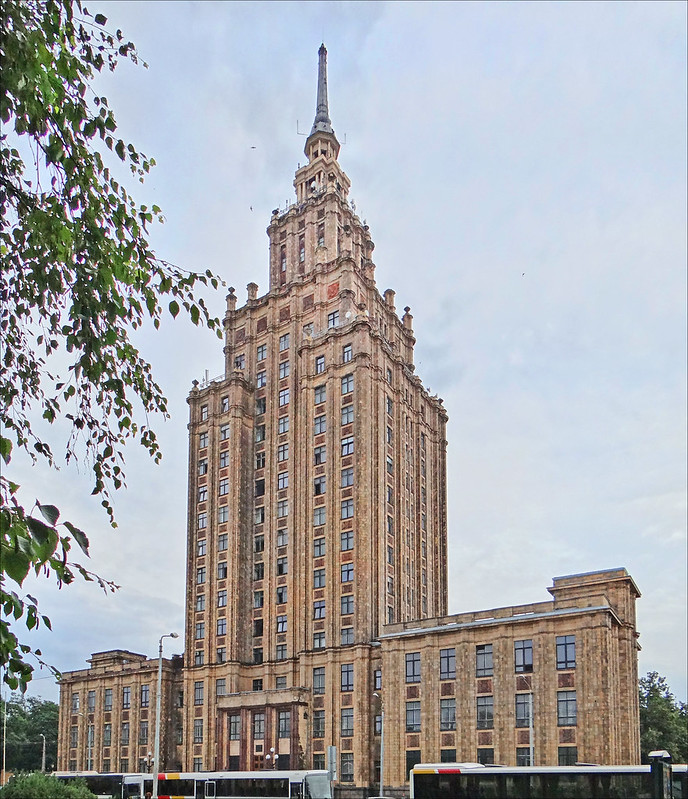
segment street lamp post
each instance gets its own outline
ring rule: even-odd
[[[379,795],[381,798],[384,794],[384,707],[381,695],[377,693],[372,694],[380,700],[381,712],[381,726],[380,733],[381,731],[380,742],[380,782]]]
[[[154,799],[158,799],[158,776],[160,768],[160,738],[161,716],[162,668],[163,639],[168,638],[179,638],[178,634],[174,632],[161,636],[159,640],[158,665],[156,704],[155,735],[154,762],[153,795]]]
[[[46,769],[46,739],[44,734],[40,733],[39,734],[42,739],[42,753],[41,768],[41,772],[44,773]]]

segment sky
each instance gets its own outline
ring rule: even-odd
[[[452,613],[547,600],[553,576],[624,566],[638,586],[639,673],[655,670],[666,676],[678,699],[686,697],[686,7],[685,3],[645,3],[105,2],[89,4],[135,42],[148,70],[125,64],[97,82],[117,116],[121,136],[158,162],[136,198],[162,207],[166,220],[150,237],[158,256],[188,269],[212,269],[245,301],[247,282],[267,292],[270,211],[294,200],[292,182],[314,114],[318,47],[323,40],[328,48],[330,113],[358,214],[371,228],[378,289],[394,288],[397,308],[410,305],[414,318],[416,371],[430,392],[440,394],[448,411],[449,609]],[[55,504],[92,538],[91,569],[121,586],[107,597],[93,584],[78,583],[59,591],[43,577],[24,583],[52,619],[53,633],[40,629],[30,639],[59,670],[84,668],[90,653],[118,647],[155,656],[160,634],[184,630],[188,394],[192,380],[223,373],[222,345],[211,333],[180,320],[136,336],[170,402],[171,418],[156,425],[165,457],[159,467],[136,445],[127,449],[128,488],[114,498],[119,527],[113,531],[91,490],[87,466],[50,471],[13,459],[14,475],[28,497]],[[56,700],[57,690],[45,669],[37,671],[30,693]],[[223,316],[226,289],[207,297],[214,315]],[[179,643],[166,641],[166,655],[183,649]]]

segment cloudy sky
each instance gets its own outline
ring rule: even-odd
[[[453,612],[544,600],[553,575],[626,566],[644,595],[638,604],[641,673],[654,669],[666,675],[678,697],[686,698],[686,5],[682,3],[432,3],[314,2],[294,3],[94,2],[91,11],[102,11],[135,42],[149,69],[125,65],[99,82],[116,113],[122,135],[158,161],[139,197],[162,206],[167,223],[152,233],[158,255],[189,269],[212,268],[243,298],[251,280],[267,291],[267,227],[271,210],[293,199],[292,182],[314,114],[318,46],[325,41],[329,55],[330,112],[359,215],[371,225],[379,289],[395,288],[398,309],[410,304],[414,318],[417,371],[430,391],[443,397],[449,414],[449,609]],[[183,629],[186,518],[187,394],[194,378],[222,373],[221,344],[209,333],[177,321],[138,338],[170,400],[172,419],[157,425],[166,457],[159,468],[133,446],[128,453],[128,489],[115,498],[119,527],[112,531],[91,492],[87,470],[33,471],[17,460],[18,476],[29,496],[59,505],[65,517],[90,532],[93,569],[122,585],[116,595],[105,596],[92,585],[75,585],[59,593],[42,581],[27,584],[53,619],[54,632],[34,635],[46,658],[62,669],[81,668],[91,652],[118,647],[155,655],[160,634]],[[55,699],[52,681],[39,671],[32,692]],[[217,316],[224,312],[224,291],[209,299]]]

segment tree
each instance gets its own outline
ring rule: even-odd
[[[190,273],[158,258],[148,244],[149,225],[162,220],[160,208],[138,205],[120,180],[118,169],[142,181],[155,162],[118,137],[116,121],[106,99],[93,91],[92,79],[106,67],[113,71],[121,57],[139,63],[135,47],[118,31],[109,34],[103,14],[91,15],[79,0],[3,0],[1,5],[3,77],[0,90],[0,115],[3,125],[0,152],[0,198],[4,212],[0,228],[0,332],[4,345],[0,375],[0,455],[4,461],[0,485],[0,600],[6,618],[0,619],[0,662],[7,685],[24,690],[40,653],[18,639],[17,628],[51,624],[34,597],[20,592],[29,570],[54,576],[61,588],[78,577],[97,581],[105,591],[117,588],[71,559],[75,545],[87,556],[89,539],[75,524],[61,520],[58,507],[40,500],[27,504],[11,474],[10,462],[14,447],[52,468],[57,461],[48,439],[49,426],[59,420],[69,426],[65,458],[87,462],[93,476],[93,494],[100,496],[111,525],[115,526],[110,492],[125,485],[123,446],[135,438],[157,462],[162,456],[148,414],[167,414],[167,400],[130,335],[148,319],[157,330],[164,312],[175,318],[183,307],[194,324],[204,323],[221,335],[219,322],[193,293],[202,284],[218,288],[219,280],[211,273]]]
[[[639,695],[640,703],[641,756],[643,762],[649,762],[648,753],[655,750],[667,750],[675,763],[688,763],[688,705],[675,699],[665,678],[654,671],[640,679]]]
[[[95,795],[87,788],[85,781],[81,780],[74,780],[67,783],[58,780],[52,776],[40,773],[18,774],[0,789],[0,799],[96,799]]]
[[[57,762],[57,745],[59,708],[56,703],[36,697],[26,697],[22,695],[12,695],[2,711],[7,713],[6,769],[12,772],[41,770],[43,749],[43,740],[41,736],[45,736],[46,748],[46,771],[54,770]],[[2,730],[0,730],[0,746],[2,746]]]

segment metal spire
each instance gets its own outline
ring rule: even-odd
[[[329,115],[328,106],[327,81],[327,51],[323,43],[318,52],[319,58],[317,95],[315,120],[310,135],[312,135],[317,132],[326,132],[334,135],[334,133]]]

